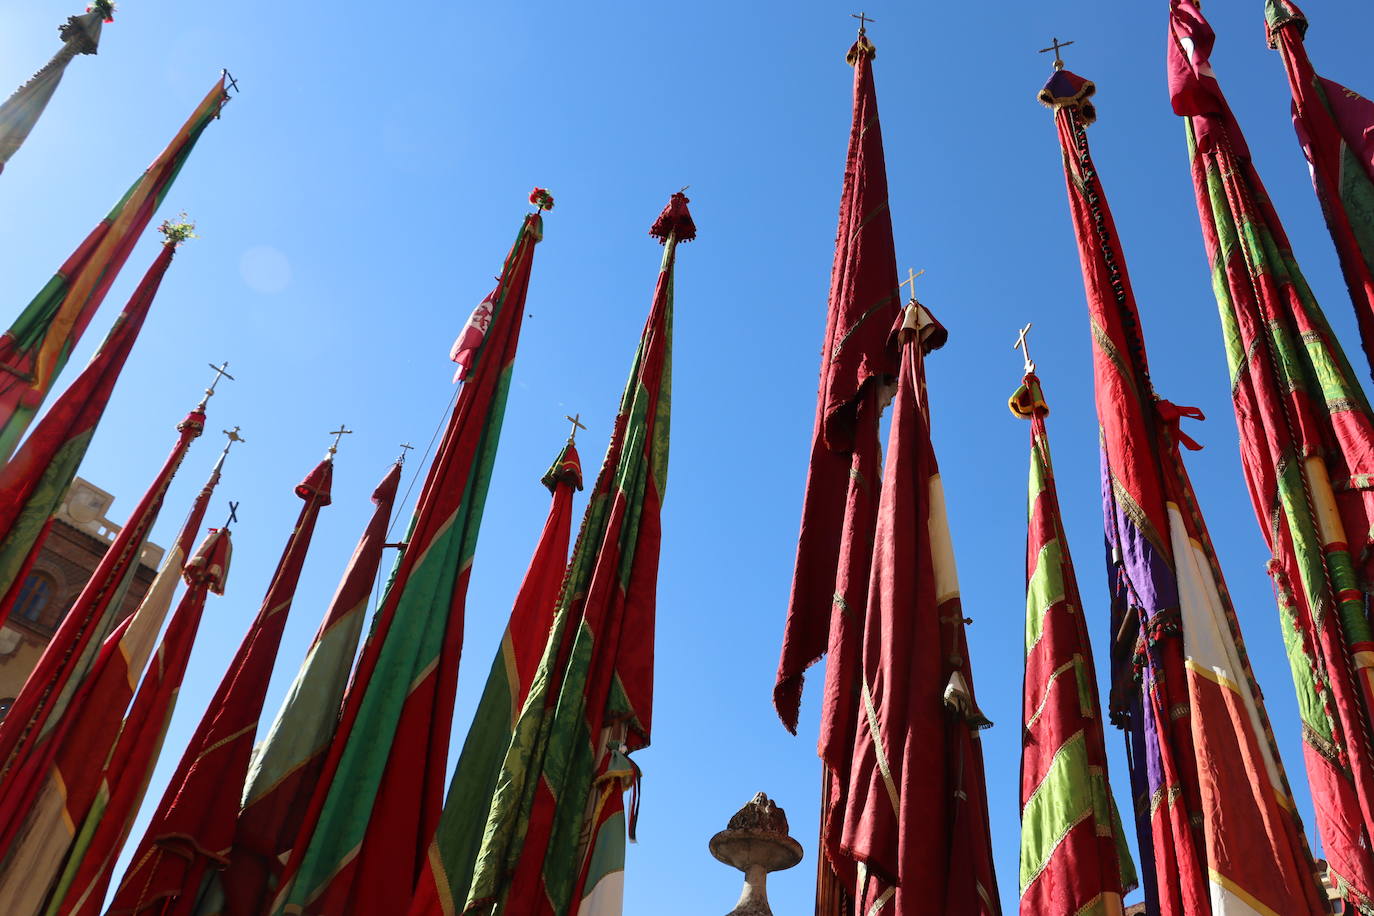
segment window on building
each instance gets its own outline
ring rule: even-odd
[[[5,697],[0,699],[0,719],[3,719],[12,706],[15,699],[14,697]]]
[[[49,610],[56,596],[56,585],[51,575],[38,571],[32,571],[23,583],[14,607],[14,612],[19,618],[31,623],[38,623],[46,618],[45,611]]]

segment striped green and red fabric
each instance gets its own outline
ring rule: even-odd
[[[485,330],[476,352],[464,352],[463,386],[419,498],[401,559],[374,621],[346,699],[342,717],[270,912],[339,915],[383,913],[405,902],[413,892],[442,809],[452,714],[463,634],[465,598],[514,365],[535,248],[542,237],[542,216],[537,212],[526,216],[502,269],[497,287],[479,306],[468,326]]]
[[[177,425],[178,439],[155,478],[118,533],[65,617],[0,725],[0,811],[4,810],[12,785],[10,777],[29,756],[35,743],[41,742],[61,719],[74,690],[82,684],[94,659],[94,653],[112,629],[151,528],[157,519],[167,490],[192,442],[202,434],[205,420],[203,409],[196,407]],[[0,825],[0,837],[7,835]]]
[[[225,869],[216,873],[199,906],[198,913],[260,916],[275,890],[284,856],[290,853],[334,732],[381,559],[402,470],[400,462],[393,464],[371,495],[374,512],[358,543],[318,631],[272,725],[254,752],[243,793],[243,803]]]
[[[1182,418],[1202,415],[1159,398],[1153,389],[1137,309],[1112,215],[1088,145],[1086,128],[1094,119],[1092,82],[1059,69],[1041,92],[1039,99],[1054,110],[1084,281],[1093,346],[1095,395],[1102,448],[1102,485],[1111,595],[1112,721],[1125,730],[1147,907],[1163,916],[1232,913],[1324,913],[1312,861],[1222,574],[1179,450],[1200,447],[1178,429]]]
[[[108,749],[112,746],[130,698],[135,683],[154,641],[164,612],[148,612],[149,600],[116,628],[115,620],[149,531],[160,510],[163,497],[190,444],[203,430],[204,414],[198,406],[178,427],[179,439],[153,483],[115,539],[54,636],[0,727],[0,743],[6,763],[0,783],[0,847],[8,851],[0,861],[0,895],[17,913],[25,910],[26,902],[40,900],[57,874],[93,793]],[[168,604],[182,565],[178,554],[165,566],[149,592],[153,605],[164,594]],[[146,650],[139,654],[125,644],[129,628],[151,613],[156,618],[145,638]]]
[[[85,14],[68,17],[68,22],[58,28],[64,46],[38,71],[0,106],[0,172],[27,138],[46,108],[59,85],[71,60],[79,54],[97,54],[103,24],[113,7],[106,2],[91,7]]]
[[[1021,769],[1020,913],[1024,916],[1121,913],[1123,895],[1137,886],[1136,874],[1110,787],[1102,713],[1090,638],[1062,521],[1045,420],[1049,412],[1038,378],[1029,372],[1008,403],[1013,414],[1031,422],[1026,582],[1026,620]]]
[[[113,389],[143,325],[161,281],[174,255],[175,242],[167,241],[114,324],[95,356],[46,414],[15,456],[0,468],[0,595],[6,596],[0,604],[0,618],[8,616],[23,580],[20,575],[39,544],[41,532],[65,495],[100,420]]]
[[[76,837],[62,872],[43,916],[98,916],[105,911],[105,898],[114,867],[133,824],[160,754],[209,592],[223,594],[231,557],[231,544],[228,529],[213,529],[180,573],[188,586],[142,679],[113,748],[103,766],[99,786],[84,817],[74,821]],[[158,606],[149,605],[156,593],[151,590],[144,606],[153,614],[131,626],[124,636],[155,637],[159,621]],[[157,583],[160,592],[170,598],[172,587]],[[164,574],[175,568],[164,566]],[[120,644],[120,650],[134,647]]]
[[[1216,37],[1195,3],[1176,0],[1171,4],[1170,89],[1175,112],[1185,117],[1192,175],[1229,366],[1245,476],[1256,514],[1272,556],[1269,568],[1278,598],[1280,621],[1298,699],[1309,780],[1324,850],[1337,888],[1353,906],[1374,913],[1374,750],[1370,742],[1374,689],[1374,638],[1367,612],[1374,513],[1374,417],[1362,388],[1301,272],[1208,60]]]
[[[200,136],[227,99],[223,77],[212,88],[166,148],[73,253],[0,338],[0,461],[9,459],[141,235],[165,197]]]
[[[1335,82],[1318,76],[1308,56],[1304,40],[1309,22],[1293,0],[1267,0],[1265,9],[1270,45],[1280,51],[1290,85],[1294,123],[1331,236],[1337,251],[1355,311],[1366,356],[1374,371],[1374,102]]]
[[[520,588],[450,784],[449,794],[417,887],[412,912],[439,915],[456,912],[462,902],[453,895],[470,885],[483,837],[483,831],[513,731],[544,652],[567,565],[574,491],[582,488],[580,457],[570,439],[541,481],[552,491],[552,503],[540,538]]]
[[[543,654],[512,734],[490,802],[471,884],[450,889],[455,910],[447,911],[432,898],[419,898],[411,912],[494,912],[532,916],[568,913],[605,876],[612,880],[595,916],[621,911],[613,886],[617,862],[598,856],[624,822],[600,817],[589,803],[612,755],[647,747],[651,733],[655,611],[660,539],[660,516],[667,475],[671,394],[673,284],[676,246],[696,236],[685,195],[677,193],[650,230],[666,246],[651,307],[613,427],[604,463],[592,490]]]
[[[113,898],[111,912],[188,916],[196,912],[202,887],[212,870],[224,868],[232,845],[258,723],[281,639],[321,509],[331,503],[332,452],[293,491],[304,502],[258,613],[190,741]]]
[[[35,787],[19,802],[25,813],[19,837],[0,867],[0,898],[9,901],[17,913],[41,903],[49,893],[63,865],[81,854],[77,833],[91,814],[105,805],[106,767],[134,692],[170,607],[185,563],[179,546],[174,545],[139,607],[100,645],[93,664],[55,727],[19,773],[27,776]],[[202,518],[193,511],[185,527],[198,531]],[[191,417],[203,417],[203,405],[194,410]]]

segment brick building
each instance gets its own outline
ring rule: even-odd
[[[75,601],[120,528],[105,517],[115,497],[79,477],[73,483],[54,517],[54,523],[39,555],[24,582],[9,619],[0,628],[0,715],[6,712],[61,621]],[[150,543],[146,545],[116,619],[122,620],[134,611],[148,590],[164,550]]]

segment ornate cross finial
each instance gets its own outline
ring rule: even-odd
[[[584,430],[588,427],[580,423],[580,413],[574,416],[565,415],[565,419],[572,423],[572,427],[568,439],[569,443],[574,442],[578,429]]]
[[[899,283],[899,290],[907,285],[911,285],[910,301],[916,301],[914,281],[926,272],[924,268],[921,272],[915,272],[910,268],[908,268],[908,279]]]
[[[1017,339],[1013,346],[1014,350],[1018,349],[1022,350],[1024,358],[1024,370],[1026,374],[1032,374],[1035,370],[1035,364],[1031,359],[1029,353],[1028,335],[1032,327],[1032,323],[1028,322],[1026,326],[1019,330]]]
[[[397,461],[398,464],[404,464],[407,452],[414,449],[414,447],[408,443],[403,443],[398,447],[402,450],[399,455]]]
[[[229,516],[223,527],[224,529],[228,529],[230,525],[238,521],[236,513],[239,505],[239,502],[229,501]]]
[[[203,410],[208,403],[209,398],[215,394],[215,389],[222,378],[227,378],[232,381],[236,378],[226,371],[228,364],[225,360],[219,367],[212,364],[207,364],[216,374],[210,386],[204,390],[204,396],[197,408]]]
[[[327,451],[329,458],[336,454],[339,443],[343,435],[348,434],[352,434],[353,430],[348,430],[344,424],[341,424],[339,429],[328,432],[335,437],[333,442]]]
[[[858,14],[850,14],[852,18],[857,18],[860,22],[859,31],[859,35],[862,36],[866,35],[866,24],[869,22],[874,22],[876,20],[866,16],[866,13],[862,12]]]
[[[1046,53],[1053,52],[1055,56],[1054,65],[1055,70],[1063,69],[1064,63],[1060,55],[1060,50],[1065,47],[1072,45],[1074,41],[1061,42],[1056,37],[1053,38],[1051,47],[1040,49],[1037,53]]]
[[[226,451],[234,442],[247,442],[240,434],[241,426],[236,426],[231,430],[221,430],[229,438],[226,447]]]

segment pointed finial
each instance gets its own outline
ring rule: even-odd
[[[578,430],[584,430],[588,427],[580,423],[580,413],[574,416],[565,415],[565,419],[571,422],[572,426],[568,440],[569,443],[573,443]]]
[[[1054,70],[1063,70],[1064,64],[1060,54],[1060,50],[1065,47],[1072,45],[1074,41],[1061,42],[1056,37],[1052,39],[1052,46],[1039,50],[1038,53],[1046,53],[1053,52],[1055,56],[1054,63]]]
[[[232,381],[236,379],[226,371],[229,362],[225,361],[218,367],[212,364],[207,364],[215,373],[215,377],[209,387],[204,390],[204,395],[197,408],[199,410],[204,410],[208,403],[209,398],[215,394],[215,389],[222,378],[227,378]]]
[[[1028,335],[1032,327],[1032,323],[1028,322],[1026,326],[1019,330],[1017,339],[1013,346],[1014,350],[1020,349],[1023,353],[1024,361],[1024,372],[1029,375],[1035,373],[1035,364],[1031,359],[1029,353]]]
[[[866,24],[869,22],[875,22],[876,20],[866,16],[866,13],[861,11],[859,14],[850,14],[852,18],[858,19],[860,23],[858,35],[862,36],[866,36]]]
[[[330,431],[329,434],[335,437],[333,442],[327,450],[327,457],[331,458],[336,454],[339,443],[343,435],[352,434],[353,430],[348,430],[343,423],[337,430]]]
[[[911,285],[910,298],[911,303],[916,301],[914,281],[925,273],[925,268],[918,272],[912,271],[914,270],[908,267],[908,279],[899,283],[899,290],[907,285]]]
[[[415,448],[409,443],[403,443],[399,445],[401,451],[396,461],[397,464],[404,464],[407,452]]]
[[[230,525],[238,521],[236,513],[239,503],[234,501],[229,501],[229,516],[223,527],[226,531]]]

